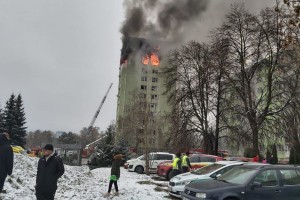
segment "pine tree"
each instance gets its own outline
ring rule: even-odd
[[[4,117],[3,114],[4,116],[3,111],[0,106],[0,133],[4,132]]]
[[[4,120],[3,119],[4,131],[5,131],[9,133],[13,141],[14,139],[14,134],[16,130],[15,113],[15,107],[16,103],[15,100],[15,96],[16,95],[12,94],[9,99],[6,103],[3,114]]]
[[[15,144],[24,147],[26,143],[26,129],[27,127],[25,126],[26,122],[25,114],[23,105],[23,101],[20,93],[15,100],[15,129],[14,136],[12,140],[13,144]]]

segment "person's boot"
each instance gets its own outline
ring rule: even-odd
[[[110,196],[110,193],[106,193],[103,195],[105,198]]]
[[[118,191],[114,193],[114,196],[119,196],[119,192]]]

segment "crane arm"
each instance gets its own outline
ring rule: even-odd
[[[87,134],[91,134],[90,133],[97,118],[103,105],[110,90],[113,84],[114,83],[111,83],[106,93],[101,102],[101,103],[98,108],[93,118],[92,119],[92,120],[88,128],[88,130]]]

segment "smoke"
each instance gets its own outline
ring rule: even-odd
[[[174,40],[180,38],[181,35],[189,31],[187,26],[191,21],[196,21],[200,18],[202,13],[206,10],[208,4],[208,0],[164,0],[163,2],[156,0],[146,0],[142,1],[130,0],[124,0],[125,14],[125,20],[121,28],[121,32],[123,35],[123,42],[125,37],[139,37],[151,39],[162,40]]]

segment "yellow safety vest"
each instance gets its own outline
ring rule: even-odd
[[[187,160],[188,156],[184,155],[182,159],[182,167],[188,167],[188,165]]]
[[[178,170],[179,169],[178,164],[178,163],[180,160],[180,158],[175,158],[173,162],[173,169],[177,169]]]

